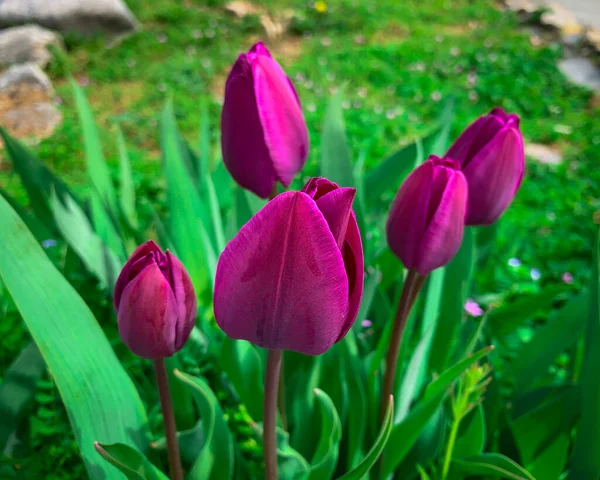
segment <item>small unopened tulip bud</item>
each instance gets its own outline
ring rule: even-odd
[[[239,185],[253,192],[260,197],[267,198],[271,193],[277,181],[288,187],[297,173],[301,170],[307,158],[309,147],[309,137],[299,100],[291,81],[263,44],[258,42],[248,53],[241,54],[234,65],[227,79],[221,121],[221,144],[224,163],[232,176]]]
[[[114,305],[117,313],[119,333],[124,343],[138,356],[149,359],[156,359],[171,356],[182,348],[189,336],[194,325],[197,314],[197,300],[191,280],[185,268],[179,260],[169,251],[164,252],[151,240],[142,245],[135,251],[122,270],[116,283],[114,295]]]
[[[352,208],[355,192],[354,188],[341,188],[323,177],[310,180],[301,192],[284,192],[273,199],[246,224],[226,247],[219,260],[216,274],[214,298],[215,319],[223,331],[232,338],[243,339],[267,349],[290,350],[309,355],[320,355],[343,338],[356,319],[363,291],[364,261],[360,233]]]
[[[446,157],[459,162],[469,185],[469,195],[466,224],[471,225],[484,225],[494,223],[509,206],[522,182],[524,171],[524,151],[522,135],[519,129],[520,118],[514,114],[508,114],[500,108],[495,108],[487,115],[480,117],[466,129],[447,152]]]
[[[431,155],[431,158],[413,171],[401,186],[393,203],[387,221],[387,236],[388,244],[393,253],[398,256],[406,268],[413,270],[424,276],[433,270],[448,263],[458,251],[462,242],[467,202],[467,183],[456,162]]]

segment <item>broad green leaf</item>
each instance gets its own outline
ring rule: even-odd
[[[206,100],[201,102],[200,115],[199,140],[198,139],[199,163],[197,169],[201,177],[208,174],[210,170],[210,157],[211,135],[209,112],[207,101]]]
[[[379,434],[372,447],[369,451],[364,459],[353,469],[340,477],[339,480],[361,480],[367,475],[383,451],[390,436],[393,424],[393,398],[391,398],[383,420]]]
[[[346,368],[347,360],[345,357],[345,350],[343,345],[339,342],[331,347],[326,353],[322,355],[321,382],[319,386],[332,400],[339,415],[341,423],[345,424],[349,406],[348,395],[348,386]]]
[[[138,229],[138,221],[136,212],[135,197],[135,191],[133,181],[133,177],[131,165],[124,137],[119,126],[117,126],[117,148],[119,157],[120,177],[119,202],[121,210],[129,224],[134,229]]]
[[[569,287],[564,285],[553,285],[547,287],[537,294],[525,296],[507,304],[500,308],[493,310],[489,313],[488,324],[496,336],[504,336],[513,332],[541,310],[550,308],[555,300],[560,294],[565,292]]]
[[[377,291],[377,287],[380,283],[382,278],[381,273],[377,268],[372,273],[368,273],[365,278],[363,294],[358,314],[354,324],[355,330],[360,330],[362,327],[362,323],[368,316]]]
[[[64,196],[62,202],[53,191],[50,198],[50,204],[54,217],[55,223],[62,235],[90,272],[94,274],[103,287],[112,289],[120,272],[122,264],[118,258],[102,241],[94,232],[84,211],[68,195]]]
[[[383,455],[382,465],[380,475],[381,478],[386,478],[393,472],[416,442],[419,436],[446,396],[448,392],[442,391],[432,398],[424,399],[418,402],[401,423],[394,425]]]
[[[168,477],[150,462],[144,455],[134,448],[124,444],[119,443],[111,444],[101,444],[95,441],[94,446],[97,452],[108,462],[120,470],[128,480],[168,480]]]
[[[315,388],[315,393],[321,412],[321,430],[320,437],[316,452],[312,459],[308,479],[313,480],[327,480],[331,479],[335,470],[338,458],[339,450],[339,443],[341,439],[341,422],[333,402],[325,392]]]
[[[88,307],[74,289],[53,265],[35,239],[4,199],[0,197],[0,276],[20,312],[50,371],[53,376],[66,409],[87,469],[91,476],[117,479],[123,477],[109,465],[101,461],[94,449],[93,441],[127,443],[146,450],[146,427],[147,421],[142,402],[130,378],[119,362],[103,332]]]
[[[277,426],[277,452],[279,473],[281,480],[305,480],[307,477],[310,469],[310,465],[303,456],[289,445],[289,437],[287,433]],[[262,429],[260,429],[260,435],[262,438]]]
[[[198,457],[204,443],[204,433],[202,425],[202,419],[199,419],[194,426],[188,429],[182,429],[178,422],[177,425],[178,430],[177,435],[182,461],[184,465],[192,465]],[[167,443],[165,437],[162,437],[151,443],[152,449],[165,452],[167,451]],[[176,406],[174,406],[175,413],[177,414]]]
[[[215,237],[215,243],[216,251],[220,253],[225,249],[226,242],[218,198],[212,178],[212,174],[207,171],[204,175],[204,185],[206,190],[206,194],[208,198],[208,204],[210,211],[210,216],[212,220],[212,225]]]
[[[355,187],[355,182],[353,171],[350,149],[347,142],[342,105],[343,88],[341,88],[330,98],[325,117],[321,141],[321,149],[322,153],[321,164],[321,176],[325,177],[338,184],[343,187]]]
[[[74,80],[70,78],[70,83],[72,88],[82,130],[87,172],[88,178],[92,186],[91,200],[92,210],[92,218],[95,230],[101,239],[118,255],[125,257],[122,241],[115,225],[118,218],[117,198],[103,153],[98,132],[92,111],[83,91]]]
[[[459,434],[454,447],[453,458],[468,457],[479,455],[483,452],[486,440],[486,435],[484,410],[481,404],[471,411],[462,421],[460,427]]]
[[[225,336],[221,349],[220,365],[222,369],[228,376],[241,400],[245,405],[250,415],[254,421],[258,422],[262,421],[263,413],[263,398],[264,394],[263,387],[263,366],[261,357],[254,346],[249,342],[242,340],[235,340]]]
[[[531,474],[512,460],[500,454],[487,453],[478,456],[461,459],[452,460],[451,467],[451,475],[456,474],[463,475],[458,478],[473,477],[493,477],[518,480],[536,480]]]
[[[47,239],[51,239],[56,236],[56,230],[55,228],[51,231],[45,224],[21,204],[20,204],[5,191],[0,188],[0,195],[4,197],[9,204],[15,211],[23,221],[27,227],[40,243]]]
[[[204,380],[176,371],[175,375],[191,390],[199,409],[204,435],[204,444],[200,453],[188,475],[188,480],[205,480],[209,479],[220,480],[227,480],[233,478],[234,464],[234,450],[232,437],[220,406],[216,397]]]
[[[175,376],[174,371],[182,369],[183,350],[174,355],[165,359],[166,367],[168,378],[169,387],[171,394],[176,423],[178,430],[188,430],[193,429],[196,424],[196,415],[193,396],[188,388]],[[193,328],[197,331],[197,326]]]
[[[568,458],[569,446],[571,442],[570,434],[563,432],[553,439],[551,444],[546,448],[529,464],[524,465],[534,478],[539,480],[560,478],[566,466]]]
[[[31,342],[22,350],[18,356],[3,374],[3,378],[0,384],[0,452],[3,452],[10,437],[16,430],[24,409],[29,403],[35,393],[38,381],[46,370],[46,365],[35,343]]]
[[[511,365],[510,370],[516,377],[516,390],[522,392],[531,388],[536,380],[548,372],[548,368],[558,355],[572,346],[580,337],[584,330],[588,308],[586,295],[579,295],[571,300],[550,318],[546,324],[536,330],[532,341],[520,346]]]
[[[460,327],[462,323],[465,302],[468,294],[472,271],[474,254],[473,235],[471,228],[466,228],[461,248],[455,257],[445,268],[444,286],[435,336],[432,344],[429,365],[430,372],[438,372],[444,370],[453,358],[458,339]]]
[[[597,448],[600,443],[600,382],[596,381],[597,375],[600,370],[600,310],[599,306],[600,294],[600,230],[597,234],[593,256],[592,273],[590,283],[590,294],[588,319],[585,348],[581,379],[581,418],[575,440],[575,446],[570,464],[568,480],[581,480],[594,479],[600,477],[600,455],[598,455]]]
[[[465,370],[485,356],[495,347],[491,346],[488,346],[461,360],[435,378],[427,387],[424,394],[424,399],[430,399],[449,387]]]
[[[193,184],[181,152],[179,135],[175,121],[172,103],[168,101],[163,111],[160,124],[163,167],[167,185],[167,198],[170,211],[170,236],[176,247],[176,253],[189,272],[198,294],[209,288],[216,269],[216,256],[205,227],[202,223],[201,203],[196,189]]]

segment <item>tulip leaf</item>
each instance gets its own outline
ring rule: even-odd
[[[289,437],[287,433],[277,426],[277,452],[279,472],[280,478],[286,480],[302,480],[306,479],[310,466],[303,456],[289,445]],[[262,429],[259,434],[262,436]]]
[[[119,362],[103,332],[90,310],[74,289],[52,264],[41,247],[6,201],[0,197],[0,272],[0,277],[19,310],[53,377],[65,406],[88,472],[92,477],[123,478],[120,474],[109,465],[101,462],[93,446],[94,441],[127,443],[146,449],[146,417],[141,400],[130,378]]]
[[[124,257],[123,243],[116,227],[116,221],[118,217],[117,197],[102,150],[99,136],[92,111],[83,91],[75,81],[71,79],[71,84],[83,134],[83,139],[86,162],[87,175],[92,186],[91,201],[92,218],[95,230],[100,238],[116,253]]]
[[[167,198],[170,211],[170,236],[175,245],[177,255],[188,271],[198,294],[208,288],[216,270],[216,255],[206,229],[201,220],[205,215],[202,211],[199,195],[193,184],[187,167],[181,152],[181,144],[174,116],[172,104],[169,100],[163,111],[160,124],[163,165],[167,186]]]
[[[182,350],[172,356],[165,359],[166,368],[168,377],[169,387],[171,394],[176,423],[178,430],[186,430],[193,429],[196,424],[196,420],[195,403],[192,394],[188,388],[180,382],[178,378],[174,376],[174,371],[182,368],[182,362],[184,351]],[[197,326],[193,328],[197,331]]]
[[[372,273],[367,273],[365,276],[364,290],[359,310],[354,326],[354,330],[359,330],[363,328],[362,323],[368,316],[377,292],[377,286],[381,283],[382,277],[381,271],[379,269],[375,269]]]
[[[343,187],[355,187],[355,182],[351,158],[351,154],[347,139],[342,104],[343,88],[340,88],[330,99],[327,108],[324,121],[321,140],[321,150],[322,154],[321,163],[321,176],[325,177]]]
[[[390,399],[380,430],[379,434],[372,447],[364,459],[353,469],[340,477],[339,480],[361,480],[365,477],[378,459],[386,445],[391,433],[393,425],[393,416],[394,405],[393,398]]]
[[[33,397],[36,390],[38,381],[46,370],[46,365],[35,343],[31,342],[22,350],[18,356],[3,374],[3,378],[0,384],[0,453],[4,451],[10,436],[15,432],[24,409]]]
[[[335,470],[337,463],[339,451],[339,443],[341,439],[341,423],[333,401],[323,390],[315,389],[315,393],[321,412],[321,432],[319,442],[315,453],[312,459],[308,477],[309,480],[327,480],[331,479]]]
[[[168,477],[156,467],[142,454],[137,450],[129,446],[120,443],[112,444],[102,444],[95,442],[94,446],[97,452],[108,462],[120,470],[128,480],[168,480]]]
[[[393,426],[387,445],[384,452],[380,476],[382,478],[386,478],[393,472],[416,442],[419,436],[426,426],[430,419],[435,413],[447,395],[447,391],[443,391],[431,398],[425,398],[418,402],[416,405],[401,422]]]
[[[560,478],[566,466],[568,458],[569,446],[571,442],[571,437],[570,433],[562,432],[552,440],[552,442],[529,464],[525,464],[526,468],[536,480]]]
[[[563,352],[576,343],[584,331],[588,307],[585,295],[579,295],[571,300],[551,317],[547,323],[536,330],[533,338],[528,344],[522,344],[515,355],[511,368],[516,378],[516,390],[522,392],[530,389],[534,382],[548,372],[548,366]]]
[[[23,221],[34,236],[41,243],[45,240],[51,239],[56,236],[56,232],[49,230],[43,222],[39,219],[29,210],[20,204],[5,191],[0,188],[0,195],[4,197],[9,204],[15,211]]]
[[[133,229],[137,229],[138,225],[138,221],[136,212],[135,197],[135,190],[133,182],[133,178],[131,165],[127,148],[121,129],[117,125],[117,147],[119,158],[120,187],[119,192],[119,201],[121,211],[129,224]]]
[[[227,480],[233,478],[234,464],[234,450],[232,437],[220,406],[216,397],[205,381],[176,370],[175,374],[191,391],[197,404],[202,422],[202,427],[204,434],[204,443],[198,456],[188,475],[188,480]]]
[[[523,480],[536,480],[533,476],[522,467],[504,455],[492,453],[487,453],[473,457],[465,459],[456,459],[451,461],[451,476],[458,474],[461,478],[478,476],[476,477],[497,477],[506,479]]]
[[[597,447],[600,443],[600,382],[594,380],[600,370],[600,264],[600,229],[597,234],[593,256],[592,273],[590,281],[588,322],[586,328],[584,356],[582,370],[580,377],[580,387],[582,392],[580,405],[581,411],[581,418],[576,436],[574,449],[570,464],[568,480],[579,480],[596,478],[600,477],[600,457],[597,453]]]
[[[198,457],[204,443],[204,433],[202,423],[202,418],[196,422],[196,424],[188,429],[178,431],[177,435],[182,461],[185,465],[192,465]],[[162,437],[151,443],[151,447],[158,451],[167,451],[167,443],[165,437]],[[175,414],[177,415],[177,410],[174,405]],[[180,429],[179,423],[177,423],[177,428]]]
[[[250,415],[254,421],[258,422],[262,421],[263,413],[263,366],[261,357],[255,347],[249,342],[242,340],[235,340],[225,336],[221,349],[220,366],[227,375],[234,387],[241,400],[245,405]]]

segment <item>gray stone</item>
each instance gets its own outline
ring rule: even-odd
[[[32,87],[38,87],[43,91],[51,95],[53,88],[49,78],[41,69],[38,65],[31,63],[25,63],[27,64],[14,65],[6,71],[0,75],[0,95],[5,94],[12,89],[25,85]]]
[[[84,33],[104,32],[112,34],[122,34],[135,30],[138,24],[133,14],[121,0],[0,0],[0,27],[6,27],[34,23],[62,32],[69,31]]]
[[[527,156],[532,158],[537,161],[544,164],[556,165],[562,163],[562,157],[561,153],[557,150],[551,147],[541,144],[529,143],[525,143],[525,152]]]
[[[0,30],[0,66],[4,66],[21,63],[34,63],[44,68],[53,56],[48,48],[51,46],[61,47],[62,42],[60,36],[56,33],[36,25],[26,25]]]
[[[600,90],[600,70],[589,60],[582,57],[575,57],[560,61],[558,66],[561,71],[569,80],[578,85],[585,86],[592,89]]]

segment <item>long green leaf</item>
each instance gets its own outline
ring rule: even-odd
[[[228,480],[233,477],[234,467],[234,450],[232,437],[220,406],[216,397],[209,387],[203,380],[176,370],[175,375],[191,390],[200,411],[203,424],[204,444],[200,453],[188,475],[188,480]]]
[[[393,415],[393,398],[391,398],[383,420],[379,434],[372,447],[364,459],[353,469],[340,477],[338,480],[362,480],[368,473],[378,459],[386,445],[392,430],[394,413]]]
[[[132,382],[115,355],[109,343],[90,310],[74,289],[53,265],[35,239],[4,199],[0,197],[0,276],[18,308],[55,381],[67,411],[86,466],[91,476],[97,477],[104,474],[105,478],[121,478],[117,471],[100,460],[93,447],[93,441],[127,443],[146,449],[146,417],[142,403]]]
[[[321,430],[319,442],[315,454],[312,459],[308,479],[311,480],[327,480],[331,479],[336,467],[339,451],[339,444],[341,437],[341,422],[332,400],[323,390],[315,389],[316,396],[321,412]]]
[[[112,444],[101,444],[95,441],[94,446],[97,452],[108,462],[120,470],[128,480],[168,480],[168,477],[157,468],[137,450],[127,445],[118,443]]]
[[[10,437],[16,430],[24,408],[32,398],[37,387],[37,383],[46,369],[45,363],[36,345],[32,342],[25,347],[14,361],[4,373],[2,382],[0,386],[0,452],[3,452]]]
[[[351,158],[351,154],[346,137],[345,126],[342,105],[343,88],[341,88],[331,97],[326,111],[321,142],[321,149],[322,153],[321,164],[321,175],[345,187],[355,187],[355,182]]]
[[[573,455],[570,463],[569,480],[597,479],[600,475],[600,456],[596,450],[600,444],[600,383],[596,380],[600,367],[600,263],[600,229],[597,234],[593,257],[593,264],[590,288],[589,312],[586,336],[585,352],[581,378],[581,418],[577,433]]]
[[[120,176],[120,180],[119,201],[122,212],[132,228],[137,229],[138,225],[135,202],[135,190],[133,182],[133,177],[131,165],[127,148],[121,129],[117,125],[117,147],[119,156]]]
[[[536,480],[533,476],[522,467],[510,459],[500,454],[487,453],[478,456],[465,459],[452,460],[451,467],[451,475],[462,475],[458,478],[473,477],[495,477],[518,480]]]

